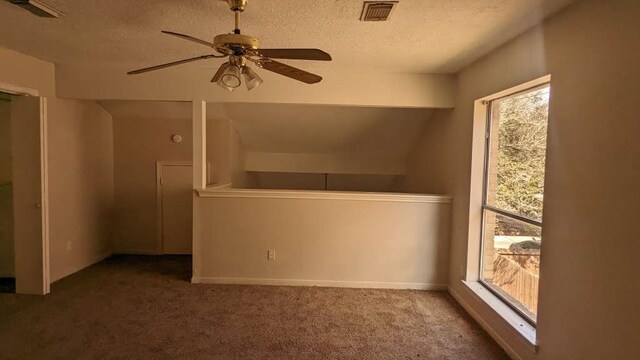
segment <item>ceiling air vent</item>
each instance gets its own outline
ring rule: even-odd
[[[361,16],[361,21],[384,21],[388,20],[394,8],[398,1],[365,1],[363,9]]]
[[[8,0],[13,4],[19,6],[40,17],[54,18],[58,18],[64,15],[59,11],[48,5],[36,0]]]

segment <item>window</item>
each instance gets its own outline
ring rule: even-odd
[[[547,131],[549,107],[550,84],[545,84],[485,102],[487,109],[487,119],[482,207],[482,224],[479,281],[493,293],[532,324],[536,323],[540,261],[541,237],[543,221],[544,185]]]

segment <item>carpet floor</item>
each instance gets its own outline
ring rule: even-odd
[[[44,297],[0,293],[0,358],[17,359],[378,359],[509,359],[490,337],[482,330],[446,292],[327,288],[189,284],[191,257],[169,256],[115,256],[52,284],[52,293]]]

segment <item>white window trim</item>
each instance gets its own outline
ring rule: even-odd
[[[467,265],[463,283],[467,288],[492,309],[523,338],[533,352],[537,352],[537,339],[536,328],[532,326],[518,313],[505,304],[503,300],[494,295],[480,283],[480,279],[482,212],[484,184],[485,153],[487,126],[487,119],[490,110],[489,105],[491,101],[519,92],[538,87],[551,82],[551,74],[537,79],[479,99],[474,102],[474,109],[471,170],[469,214]]]

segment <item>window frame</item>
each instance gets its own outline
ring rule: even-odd
[[[536,331],[536,323],[493,288],[482,281],[482,268],[485,213],[490,210],[495,214],[509,217],[537,226],[540,221],[491,206],[486,206],[486,194],[489,188],[484,185],[487,179],[491,125],[491,102],[539,88],[552,85],[551,74],[541,77],[478,99],[474,102],[471,156],[471,167],[468,212],[467,247],[466,262],[460,265],[459,274],[463,285],[478,299],[491,309],[519,334],[534,354],[537,350]],[[544,227],[540,226],[541,233],[544,238]],[[549,123],[551,123],[551,114],[549,114]]]
[[[478,100],[483,107],[484,119],[482,169],[480,212],[479,226],[475,229],[481,231],[476,235],[478,239],[477,256],[477,276],[474,280],[496,297],[505,305],[513,311],[535,329],[538,320],[534,318],[525,309],[518,306],[508,299],[508,295],[502,293],[483,279],[484,248],[486,224],[486,216],[487,212],[491,212],[495,214],[521,221],[540,228],[541,233],[543,230],[543,219],[538,220],[496,207],[488,204],[489,172],[491,164],[492,150],[491,152],[493,103],[498,100],[541,89],[551,86],[551,77],[547,76],[528,83],[504,91],[486,98]]]

